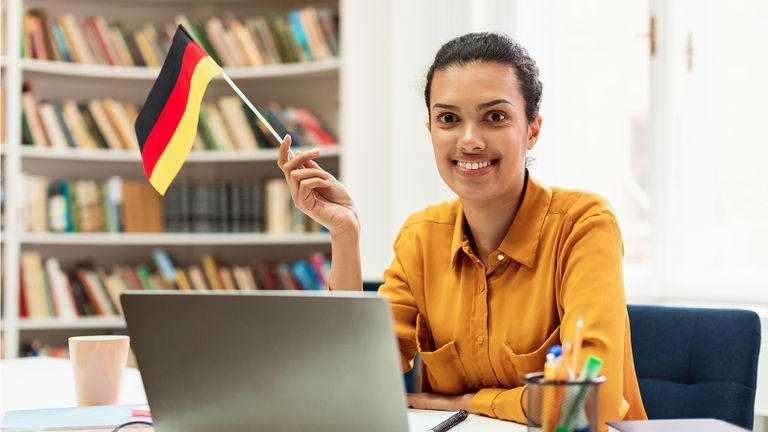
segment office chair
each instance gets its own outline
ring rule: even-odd
[[[754,312],[742,310],[689,308],[631,305],[628,309],[635,366],[644,405],[649,419],[694,418],[717,418],[751,430],[753,425],[761,325],[758,315]]]
[[[411,371],[404,374],[404,381],[407,393],[418,393],[420,390],[420,374],[421,362],[418,353],[417,353],[413,363],[414,366]],[[363,291],[377,292],[382,283],[377,281],[369,281],[367,282],[363,282]]]

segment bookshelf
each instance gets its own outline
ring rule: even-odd
[[[20,69],[26,74],[43,76],[52,75],[75,77],[79,79],[86,77],[95,78],[153,81],[157,76],[160,68],[144,67],[128,67],[101,65],[87,65],[64,62],[47,61],[32,59],[20,59]],[[260,79],[294,77],[309,77],[313,75],[332,74],[338,70],[340,63],[338,59],[326,59],[312,62],[312,64],[296,64],[268,65],[257,68],[241,67],[230,67],[226,68],[228,76],[234,80],[243,79]],[[224,79],[219,76],[213,79],[218,80]]]
[[[26,198],[21,186],[22,173],[45,177],[53,181],[76,179],[103,181],[114,175],[131,180],[144,179],[139,151],[48,147],[22,145],[22,83],[31,82],[37,99],[70,98],[80,102],[107,97],[133,104],[142,103],[159,71],[157,67],[86,64],[24,58],[20,48],[24,11],[34,8],[44,9],[51,14],[71,13],[77,16],[101,15],[110,20],[120,20],[126,29],[135,29],[148,22],[173,23],[175,15],[184,14],[195,22],[211,16],[249,17],[257,15],[282,14],[307,6],[331,9],[341,14],[339,0],[261,0],[249,2],[238,0],[168,0],[121,3],[96,0],[7,0],[2,3],[4,51],[0,57],[4,122],[6,129],[1,143],[3,188],[5,212],[2,239],[2,302],[0,328],[2,332],[2,354],[4,358],[18,357],[23,342],[33,339],[63,345],[70,335],[105,332],[125,332],[123,317],[83,316],[72,318],[29,318],[20,316],[20,266],[22,254],[27,250],[58,259],[63,270],[72,270],[80,260],[88,260],[101,267],[152,262],[152,250],[161,246],[180,265],[197,264],[202,254],[211,254],[224,263],[245,265],[251,259],[293,260],[305,258],[310,252],[330,252],[330,236],[321,232],[271,234],[262,232],[219,233],[215,232],[108,233],[73,232],[69,233],[23,232],[19,209]],[[266,65],[224,67],[227,73],[258,107],[276,100],[281,106],[307,107],[337,137],[340,129],[340,79],[342,64],[339,56],[320,60]],[[176,181],[259,180],[283,177],[276,165],[277,149],[260,149],[250,150],[193,150]],[[338,177],[343,151],[341,144],[321,148],[320,163]],[[206,101],[234,94],[221,78],[217,78],[208,86]]]

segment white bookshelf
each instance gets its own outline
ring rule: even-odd
[[[154,81],[161,68],[112,66],[106,65],[89,65],[65,62],[44,61],[33,59],[20,59],[19,63],[22,71],[26,74],[43,75],[58,75],[75,77],[79,79],[86,78],[95,78]],[[339,59],[328,59],[306,63],[302,63],[278,65],[269,65],[257,68],[239,67],[225,67],[224,70],[231,79],[243,80],[311,76],[317,74],[333,73],[338,71],[340,63]],[[215,80],[223,79],[220,75]]]
[[[22,331],[27,330],[55,330],[98,329],[121,328],[125,328],[125,320],[121,317],[110,317],[90,316],[88,317],[81,317],[74,319],[44,318],[46,319],[31,319],[25,318],[19,319],[18,325],[18,329]]]
[[[57,245],[118,247],[139,245],[146,246],[198,246],[213,245],[222,246],[233,245],[270,246],[293,245],[326,245],[331,241],[328,233],[295,233],[277,234],[255,233],[111,233],[23,233],[19,235],[20,245]]]
[[[139,151],[125,151],[41,148],[21,145],[21,109],[6,109],[3,113],[7,127],[6,138],[1,147],[3,184],[5,199],[5,229],[1,232],[3,293],[0,324],[4,358],[15,358],[28,335],[71,335],[125,330],[123,317],[82,317],[66,320],[58,318],[32,319],[19,317],[19,264],[21,252],[27,250],[39,251],[44,258],[56,256],[65,270],[70,270],[79,261],[85,259],[104,267],[119,264],[152,263],[152,249],[162,246],[182,266],[198,263],[200,255],[210,253],[224,262],[243,263],[242,259],[290,260],[304,258],[314,250],[331,251],[328,233],[291,233],[287,234],[241,233],[21,233],[18,207],[23,200],[18,181],[22,172],[56,179],[82,178],[104,179],[113,174],[133,179],[143,178]],[[65,2],[54,0],[4,0],[8,21],[1,24],[6,50],[0,58],[2,72],[4,107],[21,107],[21,83],[31,81],[38,98],[71,98],[82,101],[106,97],[142,104],[160,68],[106,66],[23,59],[20,52],[20,26],[23,8],[43,7],[53,14],[67,12],[79,15],[103,15],[110,19],[119,19],[129,30],[145,22],[169,22],[180,12],[194,20],[230,12],[237,16],[280,13],[310,4],[339,10],[343,3],[339,0],[260,0],[249,2],[225,0],[166,0],[123,3],[88,0]],[[308,107],[338,136],[341,124],[339,114],[341,59],[249,68],[223,68],[256,106],[275,100],[281,104]],[[224,178],[270,178],[279,175],[276,148],[249,151],[192,151],[178,179],[202,180]],[[338,176],[343,146],[321,147],[320,164]],[[220,77],[210,83],[206,96],[212,99],[233,93]]]
[[[28,159],[83,162],[114,162],[137,163],[141,161],[141,154],[137,151],[92,149],[60,149],[32,146],[22,146],[20,150],[21,159]],[[277,163],[277,149],[261,149],[259,150],[217,151],[191,151],[186,163],[227,163],[260,162],[268,161]],[[340,154],[339,146],[320,147],[321,154],[320,158],[337,158]]]

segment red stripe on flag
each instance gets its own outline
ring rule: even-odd
[[[156,164],[172,137],[183,115],[187,104],[192,76],[200,60],[208,55],[195,41],[187,45],[182,61],[182,65],[175,85],[166,103],[144,145],[142,153],[142,158],[145,175],[149,179]]]

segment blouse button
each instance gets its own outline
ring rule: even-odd
[[[478,345],[483,345],[484,339],[485,338],[481,335],[479,336],[477,336],[476,341]]]
[[[480,293],[485,292],[486,287],[484,286],[486,285],[479,285],[479,291],[482,292]]]
[[[503,253],[500,253],[497,255],[497,259],[500,261],[502,261],[505,257]]]

